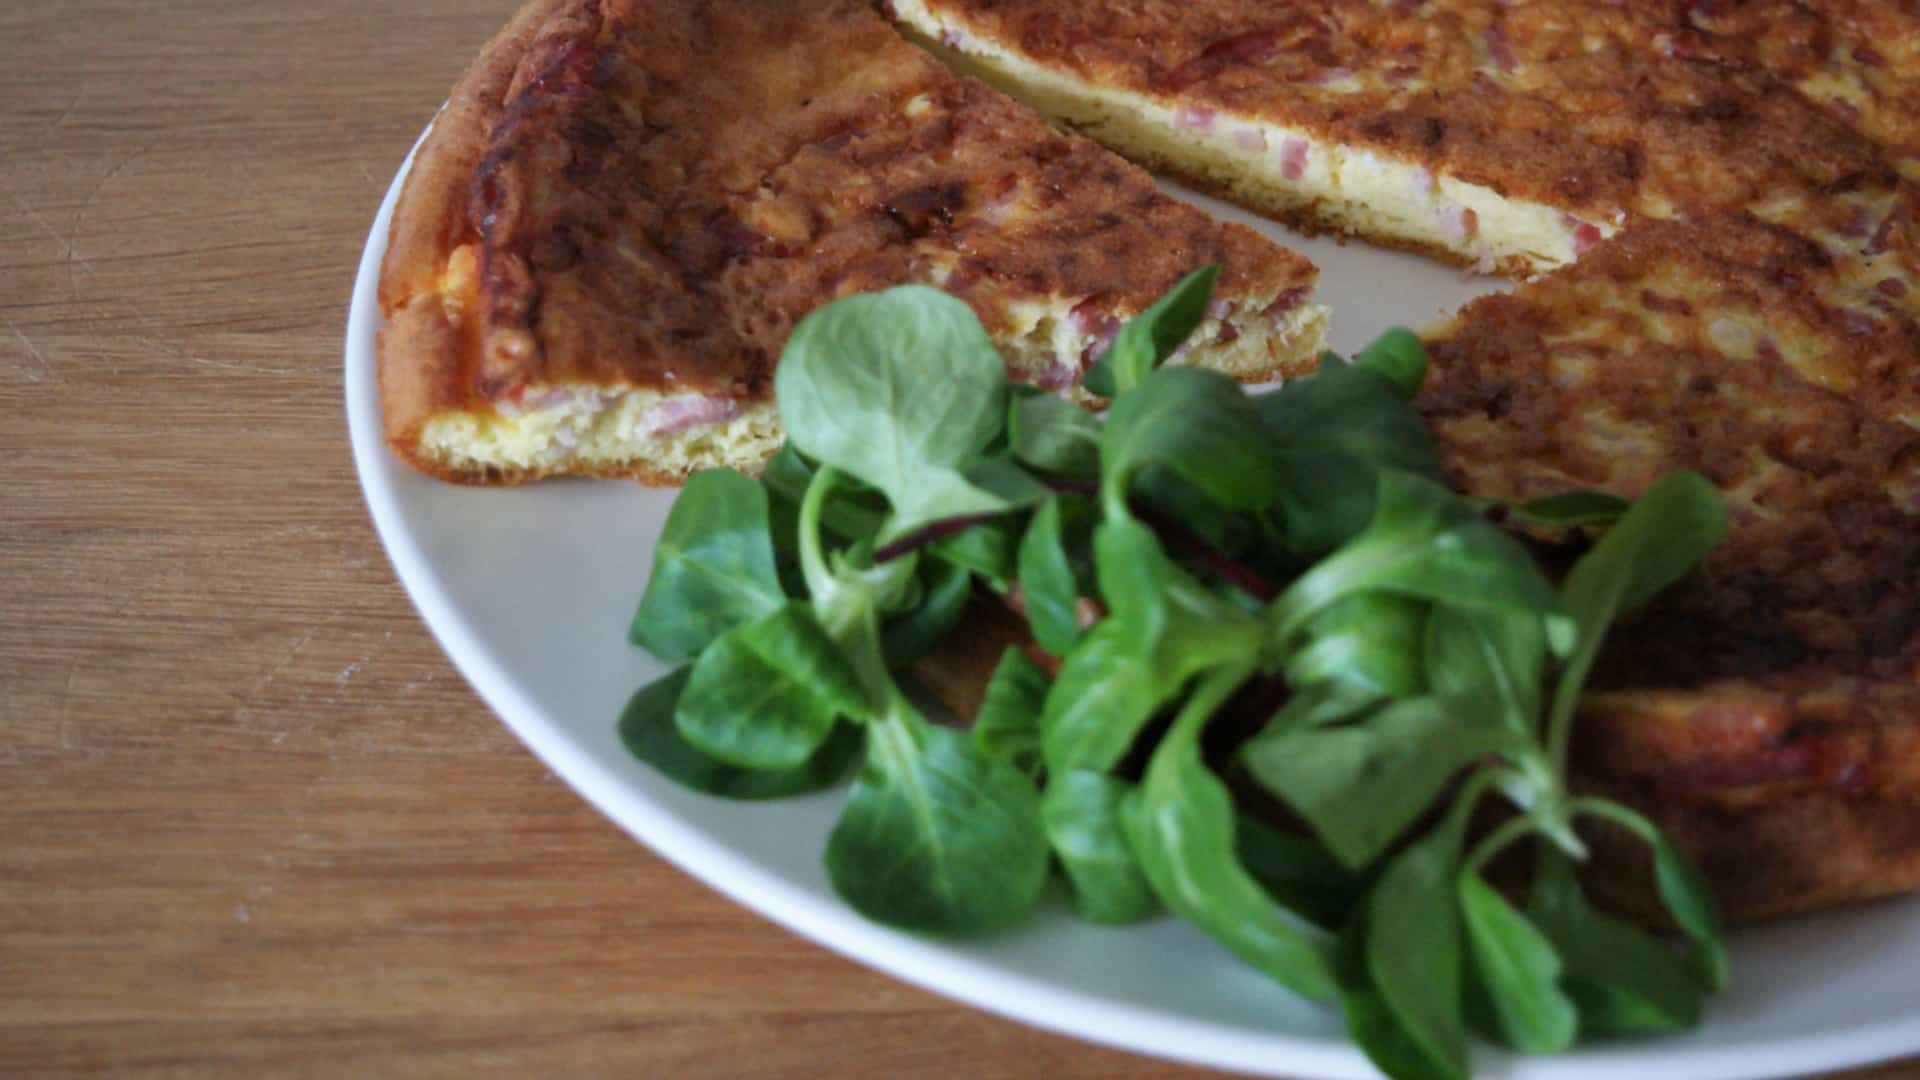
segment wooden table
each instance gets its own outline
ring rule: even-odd
[[[368,223],[395,167],[461,67],[513,7],[513,0],[270,3],[77,0],[0,5],[0,650],[0,1072],[40,1076],[97,1069],[199,1075],[527,1072],[682,1077],[954,1075],[1051,1078],[1204,1075],[1067,1040],[977,1013],[867,971],[748,913],[651,855],[589,809],[517,744],[454,673],[401,592],[370,526],[353,473],[344,428],[340,354],[350,280]],[[1857,1076],[1912,1075],[1899,1065]]]

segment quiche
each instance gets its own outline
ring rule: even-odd
[[[1883,152],[1843,113],[1815,100],[1756,58],[1698,55],[1674,46],[1672,11],[1736,10],[1740,3],[1596,4],[1581,0],[1207,0],[1140,0],[1128,4],[1051,0],[884,0],[896,19],[928,47],[1126,154],[1306,230],[1338,233],[1422,251],[1478,268],[1522,275],[1566,263],[1636,219],[1699,219],[1786,191],[1818,191],[1879,168]]]
[[[1182,357],[1252,381],[1312,366],[1324,339],[1325,311],[1309,299],[1315,271],[1307,260],[1160,194],[1147,173],[942,66],[898,35],[869,4],[847,0],[802,4],[755,0],[533,0],[516,15],[461,80],[422,146],[397,204],[379,290],[387,325],[379,343],[379,376],[388,442],[415,466],[449,480],[506,484],[564,472],[672,483],[705,466],[757,467],[781,442],[770,377],[789,330],[805,313],[837,297],[908,282],[936,285],[968,301],[1002,350],[1014,378],[1069,393],[1118,327],[1198,266],[1224,266],[1213,309]]]
[[[1668,469],[1700,469],[1728,499],[1731,531],[1700,569],[1615,630],[1604,648],[1579,725],[1574,764],[1583,784],[1648,811],[1705,870],[1732,919],[1763,918],[1920,887],[1920,236],[1912,222],[1917,193],[1888,175],[1813,197],[1784,194],[1711,219],[1643,222],[1569,267],[1472,304],[1431,334],[1432,375],[1420,401],[1454,481],[1472,493],[1517,500],[1583,487],[1637,494]],[[1630,906],[1646,869],[1612,846],[1598,883]]]

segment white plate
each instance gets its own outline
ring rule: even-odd
[[[591,803],[653,849],[729,896],[804,935],[892,975],[1022,1022],[1161,1057],[1262,1075],[1344,1078],[1376,1075],[1346,1040],[1336,1015],[1290,997],[1186,924],[1171,918],[1120,930],[1081,924],[1054,901],[1018,929],[978,943],[952,944],[894,931],[862,920],[833,896],[818,858],[843,796],[836,792],[772,803],[731,803],[684,790],[628,756],[615,735],[615,718],[633,690],[664,672],[662,666],[624,640],[672,494],[619,482],[561,481],[507,490],[470,489],[434,481],[409,470],[382,442],[374,362],[377,276],[398,176],[372,228],[356,280],[346,338],[346,395],[353,450],[372,517],[409,595],[459,670],[526,744]],[[1734,983],[1698,1030],[1678,1036],[1594,1045],[1548,1059],[1517,1058],[1484,1047],[1474,1055],[1477,1074],[1520,1078],[1674,1080],[1778,1076],[1835,1068],[1920,1051],[1920,900],[1908,899],[1734,935]],[[1320,294],[1335,310],[1334,348],[1350,352],[1392,322],[1421,323],[1491,286],[1425,261],[1369,248],[1306,240],[1197,196],[1209,210],[1250,225],[1311,256],[1322,269]]]

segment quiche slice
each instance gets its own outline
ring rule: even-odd
[[[1879,168],[1881,149],[1762,65],[1688,56],[1672,48],[1665,4],[1593,4],[1585,0],[1145,0],[1123,4],[1086,0],[881,0],[898,21],[929,48],[1124,153],[1304,229],[1339,233],[1422,251],[1484,270],[1521,275],[1568,262],[1638,217],[1699,219],[1788,190],[1820,190]]]
[[[1614,629],[1583,705],[1573,763],[1582,784],[1648,811],[1704,869],[1733,919],[1763,918],[1920,887],[1920,234],[1912,224],[1916,193],[1885,177],[1814,198],[1783,195],[1704,222],[1646,222],[1566,268],[1505,294],[1481,298],[1431,335],[1432,374],[1420,402],[1455,481],[1471,493],[1518,500],[1586,486],[1635,495],[1670,469],[1701,469],[1728,497],[1731,531],[1698,572]],[[1602,835],[1604,871],[1596,881],[1626,907],[1651,896],[1638,849]]]
[[[1147,174],[972,81],[952,75],[857,0],[532,0],[463,76],[423,145],[396,208],[381,284],[380,382],[388,441],[415,466],[449,480],[507,484],[565,472],[673,483],[703,466],[757,467],[780,441],[770,375],[793,324],[832,298],[903,283],[933,284],[966,299],[1003,351],[1013,377],[1069,394],[1120,325],[1198,266],[1224,265],[1214,307],[1183,358],[1253,381],[1311,367],[1324,337],[1325,311],[1309,299],[1315,271],[1307,260],[1160,194]]]

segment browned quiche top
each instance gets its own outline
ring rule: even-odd
[[[1809,99],[1824,106],[1880,144],[1905,177],[1920,180],[1920,6],[1890,0],[1689,0],[1683,2],[1634,5],[1649,47],[1665,54],[1723,65],[1758,67],[1788,81]]]
[[[1230,110],[1283,122],[1330,142],[1377,151],[1489,187],[1501,195],[1556,206],[1596,221],[1612,221],[1616,212],[1695,217],[1748,203],[1785,187],[1818,189],[1879,166],[1878,149],[1849,128],[1848,118],[1814,104],[1758,63],[1696,57],[1670,47],[1671,5],[1552,0],[1494,3],[1487,0],[1233,0],[1061,4],[1048,0],[930,0],[928,6],[1039,61],[1126,90],[1172,96],[1191,107]]]
[[[1587,781],[1649,809],[1699,857],[1734,915],[1754,918],[1920,885],[1920,249],[1913,190],[1878,183],[1817,198],[1780,197],[1704,222],[1648,222],[1597,248],[1576,265],[1471,305],[1432,340],[1433,375],[1421,402],[1455,480],[1476,494],[1519,499],[1585,486],[1636,494],[1669,469],[1699,468],[1727,494],[1732,528],[1701,570],[1615,629],[1596,672],[1578,756]]]
[[[777,353],[798,317],[838,295],[912,281],[942,285],[968,299],[993,332],[1018,302],[1089,303],[1122,314],[1138,311],[1194,267],[1224,263],[1223,295],[1310,285],[1312,265],[1240,227],[1223,225],[1157,192],[1149,175],[944,68],[903,40],[861,0],[797,4],[766,0],[535,0],[464,79],[426,147],[398,212],[381,298],[392,322],[384,353],[410,357],[385,379],[390,434],[468,400],[510,400],[526,385],[626,385],[748,399],[765,396]]]
[[[1907,202],[1884,189],[1836,199],[1769,205],[1702,224],[1649,223],[1591,252],[1581,263],[1516,292],[1477,301],[1433,344],[1435,376],[1422,401],[1459,479],[1478,493],[1525,497],[1582,485],[1636,493],[1670,468],[1702,468],[1729,496],[1734,528],[1698,580],[1644,621],[1659,631],[1622,635],[1605,677],[1687,685],[1722,677],[1777,675],[1810,665],[1911,682],[1920,658],[1920,334],[1914,290],[1920,288]]]

